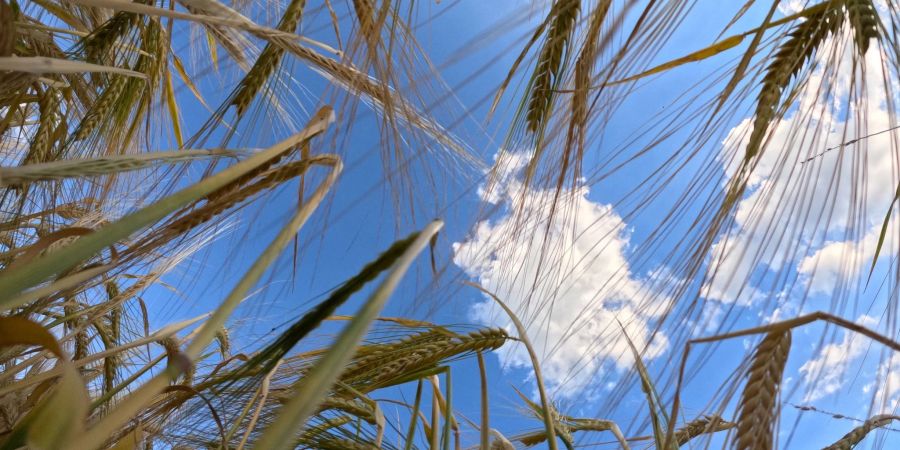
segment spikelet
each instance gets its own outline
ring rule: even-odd
[[[778,110],[783,92],[793,77],[801,71],[805,63],[828,36],[836,32],[843,23],[844,15],[839,2],[835,3],[815,14],[810,15],[807,20],[798,25],[789,33],[789,37],[777,51],[766,71],[758,99],[752,131],[746,149],[744,163],[748,164],[758,154],[771,122],[775,117]]]
[[[537,64],[534,73],[526,117],[526,121],[529,131],[536,133],[542,128],[547,114],[552,105],[553,95],[552,91],[559,82],[562,59],[572,38],[573,32],[580,7],[580,0],[557,0],[554,4],[550,13],[552,17],[551,22],[544,45],[539,55]]]
[[[40,119],[39,125],[23,163],[45,162],[51,159],[51,149],[53,142],[52,138],[55,134],[60,122],[59,108],[60,104],[59,94],[55,88],[48,88],[42,94],[39,99],[38,104]]]
[[[74,134],[74,140],[84,140],[94,131],[101,121],[106,119],[110,113],[115,103],[119,100],[127,85],[127,77],[119,75],[111,75],[109,83],[106,88],[82,119]]]
[[[266,45],[259,57],[238,87],[231,104],[235,105],[238,116],[242,116],[257,95],[260,89],[273,73],[280,62],[284,53],[284,49],[271,43]],[[296,29],[301,19],[306,0],[291,0],[278,26],[278,30],[293,33]]]
[[[168,225],[162,235],[171,236],[181,235],[212,219],[242,201],[264,190],[272,188],[287,180],[300,175],[310,166],[309,161],[304,160],[286,164],[269,172],[257,182],[248,186],[244,186],[239,189],[224,188],[211,196],[206,205],[175,220]]]
[[[104,358],[103,367],[103,393],[112,392],[115,386],[116,375],[119,365],[118,355],[113,354]],[[116,342],[110,327],[109,327],[101,321],[96,321],[91,324],[95,329],[106,351],[116,347]]]
[[[363,365],[355,361],[342,376],[341,380],[348,384],[361,386],[365,385],[364,391],[387,385],[411,373],[426,369],[442,361],[465,354],[474,352],[495,350],[504,344],[509,337],[503,329],[495,328],[490,328],[472,332],[466,335],[460,335],[443,339],[438,339],[407,347],[402,350],[382,354],[381,360],[366,359]]]
[[[858,52],[862,55],[865,55],[869,47],[870,41],[878,38],[878,17],[877,12],[871,0],[846,0],[847,13],[849,21],[854,33],[854,38]]]
[[[89,338],[86,331],[82,325],[84,324],[84,318],[79,312],[79,308],[77,300],[71,297],[66,297],[63,303],[63,312],[66,318],[64,329],[68,332],[75,331],[74,341],[73,358],[75,360],[83,359],[88,353]]]
[[[5,1],[0,1],[0,57],[7,56],[11,56],[15,47],[15,43],[17,34],[16,20],[18,15],[18,10]]]
[[[899,417],[890,415],[884,415],[876,415],[867,420],[861,425],[853,429],[839,440],[822,450],[851,450],[869,434],[872,430],[882,427]]]
[[[216,331],[216,340],[219,346],[220,356],[224,359],[230,358],[231,352],[231,346],[229,334],[227,327],[223,326]]]
[[[353,417],[342,415],[332,418],[327,418],[319,417],[320,423],[310,426],[304,431],[302,436],[299,441],[300,444],[311,444],[319,436],[334,428],[340,427],[353,421]]]
[[[86,60],[93,63],[104,64],[112,62],[109,54],[115,43],[133,27],[138,23],[138,15],[126,12],[117,12],[113,16],[90,35],[84,39],[83,43],[86,55]]]
[[[611,4],[611,0],[602,0],[591,14],[589,27],[585,39],[584,46],[575,63],[574,88],[574,93],[572,101],[572,119],[575,124],[583,125],[587,117],[587,96],[591,82],[593,69],[597,55],[601,28]]]
[[[372,444],[355,440],[332,437],[329,438],[316,441],[314,449],[315,448],[322,450],[379,450],[379,447]]]
[[[68,203],[58,206],[52,210],[53,212],[65,220],[76,220],[86,215],[90,212],[90,207],[94,200],[90,199],[86,199],[81,201]]]
[[[774,429],[777,416],[776,402],[791,344],[791,333],[789,329],[783,331],[779,330],[770,332],[757,347],[747,374],[748,381],[742,393],[737,424],[737,431],[734,442],[734,449],[739,450],[769,450],[773,448]]]
[[[361,34],[368,45],[370,58],[374,55],[378,45],[380,36],[379,29],[376,18],[376,12],[371,0],[353,0],[352,2],[355,14],[359,23],[359,29]]]
[[[726,430],[733,428],[735,424],[724,420],[716,414],[711,416],[703,416],[689,422],[682,427],[675,431],[675,438],[679,447],[683,446],[693,439],[701,435],[713,433]]]
[[[109,311],[110,332],[112,340],[117,345],[121,339],[121,324],[122,312],[121,305],[117,305]],[[118,300],[120,293],[118,285],[113,281],[107,281],[105,284],[105,288],[109,304],[115,304]]]
[[[108,327],[99,321],[93,323],[102,342],[106,350],[116,347],[120,341],[121,337],[121,306],[117,305],[110,310],[108,317]],[[117,372],[120,365],[120,359],[117,353],[104,357],[103,376],[104,383],[103,388],[104,393],[112,392],[114,388]],[[118,286],[114,281],[107,281],[105,284],[105,289],[107,296],[107,301],[111,304],[120,294]]]
[[[370,404],[354,399],[349,399],[337,396],[331,396],[321,403],[319,410],[320,413],[327,410],[339,410],[372,424],[376,424],[377,422],[375,411]],[[284,401],[289,400],[286,397]]]

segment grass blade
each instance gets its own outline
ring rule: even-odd
[[[340,334],[329,350],[297,385],[293,399],[281,408],[276,419],[263,433],[255,448],[264,450],[269,449],[291,448],[294,444],[294,435],[304,428],[307,420],[315,411],[352,357],[358,344],[393,292],[417,255],[427,246],[430,239],[444,224],[436,220],[426,227],[398,261],[382,283],[376,289],[353,319]]]
[[[544,385],[543,378],[536,352],[527,336],[527,331],[525,327],[511,309],[495,295],[478,284],[470,282],[465,282],[465,284],[477,289],[495,301],[506,313],[510,318],[517,330],[520,339],[527,350],[533,365],[534,374],[539,392],[542,405],[543,416],[545,427],[547,434],[547,439],[550,450],[557,450],[556,436],[554,422],[551,414],[551,406]]]

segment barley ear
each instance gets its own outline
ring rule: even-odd
[[[770,124],[776,118],[783,92],[791,80],[799,73],[821,44],[842,26],[844,15],[839,3],[832,1],[830,5],[818,13],[808,16],[806,21],[796,26],[789,34],[789,38],[779,47],[766,70],[758,99],[753,126],[747,145],[744,163],[748,164],[756,157],[762,146]]]
[[[537,133],[542,129],[547,115],[553,103],[553,91],[560,81],[563,56],[569,47],[580,7],[580,0],[557,0],[550,11],[551,19],[544,45],[539,55],[537,64],[535,68],[526,115],[526,121],[529,131]]]
[[[884,426],[895,420],[900,420],[900,417],[892,415],[877,415],[872,417],[859,426],[855,428],[845,435],[839,440],[823,449],[824,450],[849,450],[853,448],[859,443],[873,430]]]
[[[846,0],[847,15],[852,28],[857,49],[862,56],[867,52],[871,39],[878,39],[878,16],[874,6],[871,0]]]
[[[791,344],[791,333],[788,329],[771,331],[756,348],[747,376],[748,380],[741,396],[736,436],[733,442],[735,450],[772,450],[777,416],[777,398]]]

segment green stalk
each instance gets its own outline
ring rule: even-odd
[[[417,388],[409,425],[407,432],[406,441],[404,446],[404,450],[411,450],[413,445],[417,422],[418,422],[418,416],[422,397],[423,385],[422,379],[418,379]]]

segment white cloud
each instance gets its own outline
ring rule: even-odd
[[[825,345],[816,357],[805,362],[799,370],[808,389],[803,401],[809,402],[817,400],[838,391],[842,388],[849,365],[863,355],[871,342],[867,337],[845,330],[841,343],[833,343]],[[856,323],[865,326],[871,326],[877,323],[877,319],[864,315],[857,319]]]
[[[827,243],[813,254],[803,259],[798,265],[798,272],[807,276],[811,292],[829,294],[833,291],[838,284],[854,277],[862,275],[861,269],[868,269],[874,257],[880,227],[871,229],[861,240],[836,241]]]
[[[896,414],[900,408],[900,357],[893,353],[890,357],[881,362],[878,368],[877,373],[876,380],[870,383],[863,388],[864,393],[870,393],[874,392],[873,398],[874,402],[874,414]]]
[[[498,218],[479,222],[467,240],[454,244],[454,262],[470,276],[509,305],[526,325],[529,336],[542,360],[542,368],[548,387],[559,396],[572,398],[605,371],[632,368],[633,359],[618,322],[622,323],[638,349],[646,346],[650,337],[653,319],[665,302],[655,303],[656,312],[638,302],[647,281],[631,274],[626,254],[629,235],[626,224],[610,206],[589,201],[587,190],[565,191],[551,220],[551,204],[554,192],[549,190],[524,189],[517,177],[528,158],[524,153],[505,153],[503,165],[506,169],[490,191],[481,190],[482,199],[505,208]],[[471,314],[475,322],[512,329],[510,319],[490,300],[484,299],[473,307]],[[500,362],[511,367],[531,368],[531,361],[521,345],[506,345],[499,352]],[[666,336],[658,333],[645,353],[645,358],[657,357],[667,346]],[[514,212],[518,204],[524,208],[519,215]],[[663,270],[647,276],[666,276]]]
[[[778,6],[778,9],[782,14],[787,15],[793,14],[803,10],[807,2],[804,0],[782,0]]]

